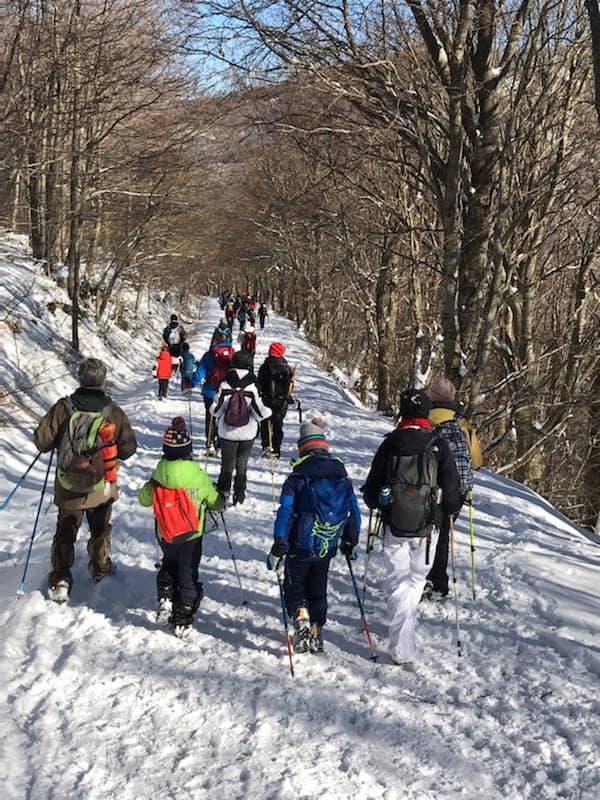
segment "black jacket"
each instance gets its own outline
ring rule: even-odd
[[[365,504],[372,509],[377,508],[379,491],[388,481],[388,460],[394,456],[413,455],[421,452],[434,437],[439,445],[438,466],[438,484],[442,490],[442,509],[447,514],[457,514],[461,507],[460,485],[455,463],[446,441],[435,437],[431,431],[421,427],[410,427],[395,430],[386,436],[375,455],[366,481],[362,488]]]
[[[292,374],[292,370],[286,359],[282,357],[268,356],[259,369],[257,380],[257,386],[262,399],[270,408],[286,406],[287,402]]]

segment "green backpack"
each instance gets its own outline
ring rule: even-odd
[[[63,434],[58,448],[57,469],[57,478],[63,488],[78,494],[86,494],[103,488],[105,471],[102,450],[104,444],[99,435],[99,429],[112,409],[110,404],[97,413],[75,409],[70,398],[66,398],[69,410],[69,417],[64,427]]]

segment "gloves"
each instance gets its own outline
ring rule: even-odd
[[[275,542],[272,547],[270,553],[268,554],[266,563],[268,569],[276,571],[279,567],[283,556],[287,553],[287,549],[284,544]]]
[[[342,541],[340,545],[340,549],[343,555],[348,558],[355,561],[358,557],[358,547],[349,541]]]
[[[295,403],[296,402],[294,398],[290,395],[287,400],[288,405],[291,405]]]

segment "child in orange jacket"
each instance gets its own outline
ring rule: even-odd
[[[163,400],[167,399],[168,386],[173,370],[172,360],[168,345],[164,343],[157,358],[156,369],[156,375],[158,379],[158,399]]]

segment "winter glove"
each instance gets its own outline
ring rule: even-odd
[[[358,547],[349,541],[342,541],[340,547],[342,554],[347,558],[355,561],[358,557]]]
[[[281,543],[275,542],[272,547],[267,559],[267,569],[276,571],[279,567],[282,559],[287,552],[286,546]]]
[[[296,402],[294,398],[290,395],[287,400],[288,405],[291,405],[295,403]]]

